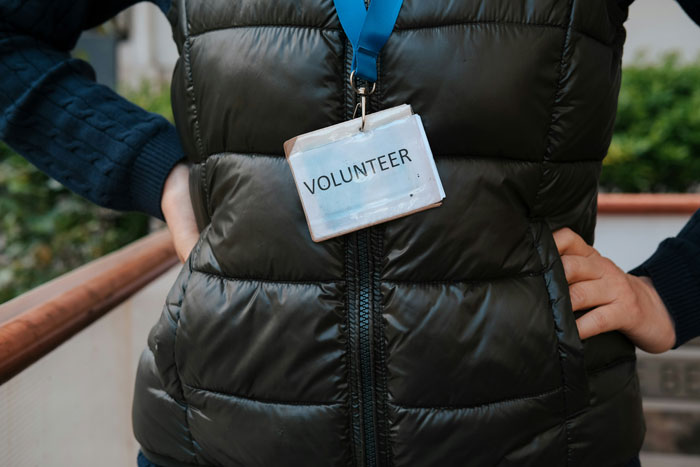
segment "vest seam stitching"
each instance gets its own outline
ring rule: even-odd
[[[193,267],[191,272],[231,282],[254,282],[276,284],[293,284],[308,285],[339,284],[343,284],[347,281],[343,279],[313,280],[298,280],[270,279],[251,277],[235,277],[201,270]]]
[[[627,363],[635,362],[638,360],[634,355],[630,357],[624,357],[613,360],[603,365],[586,370],[587,375],[593,375],[598,373],[615,367]]]
[[[239,399],[246,402],[250,402],[273,405],[299,406],[318,407],[342,406],[344,402],[334,402],[326,401],[320,402],[316,401],[282,400],[267,399],[245,396],[238,394],[225,391],[218,388],[205,388],[191,385],[183,382],[182,384],[191,390],[196,391],[206,392],[232,398]]]
[[[521,278],[536,277],[546,273],[549,269],[544,269],[530,272],[507,275],[508,276],[486,278],[482,279],[464,279],[426,280],[380,279],[379,282],[383,284],[427,286],[434,285],[471,284],[478,285]],[[276,279],[271,279],[255,277],[235,277],[202,270],[193,267],[191,272],[231,282],[253,282],[277,284],[298,284],[305,285],[344,284],[349,281],[343,279],[296,280]]]
[[[557,104],[560,99],[565,77],[565,58],[567,46],[570,45],[573,19],[573,0],[570,0],[569,5],[569,26],[563,30],[565,34],[562,43],[560,55],[558,75],[557,82],[552,104],[552,109],[550,113],[550,121],[546,137],[547,137],[547,146],[545,152],[543,161],[547,160],[546,158],[552,147],[552,135],[554,120],[554,116]]]
[[[543,187],[545,183],[545,162],[549,162],[548,155],[551,154],[553,143],[552,139],[557,105],[560,99],[565,77],[565,58],[567,47],[571,42],[571,34],[573,27],[573,20],[574,0],[569,0],[568,11],[568,25],[565,31],[561,47],[558,75],[555,91],[552,97],[552,102],[549,122],[545,137],[546,144],[541,162],[542,163],[540,177],[532,208],[533,210],[537,209],[537,204],[541,196]]]
[[[463,284],[472,284],[476,285],[487,284],[495,282],[518,279],[521,278],[536,277],[541,275],[548,271],[548,269],[539,270],[530,272],[507,275],[508,276],[479,279],[458,279],[452,280],[448,279],[444,280],[438,280],[422,281],[418,280],[414,281],[410,280],[404,280],[382,279],[381,282],[386,284],[407,285],[440,285]]]
[[[436,29],[461,26],[483,25],[523,26],[556,29],[567,31],[568,25],[552,23],[539,23],[512,21],[488,20],[478,20],[476,21],[469,21],[430,25],[421,25],[397,28],[393,32],[411,31],[423,29]],[[571,31],[607,47],[616,48],[613,42],[609,43],[602,39],[598,38],[587,32],[571,26]]]
[[[267,24],[244,24],[216,27],[203,30],[195,33],[191,35],[192,39],[208,34],[222,31],[243,29],[266,28],[303,29],[312,30],[323,32],[331,31],[340,33],[342,31],[339,27],[320,26],[297,24],[273,24],[269,23]]]
[[[434,154],[434,159],[453,159],[476,160],[487,160],[497,162],[508,162],[517,163],[519,162],[531,164],[577,164],[575,163],[583,164],[588,163],[592,164],[596,163],[598,164],[602,163],[602,160],[589,160],[585,159],[579,160],[535,160],[521,159],[510,156],[491,156],[460,154]]]
[[[211,222],[206,232],[204,232],[198,242],[197,248],[192,253],[189,264],[190,274],[186,285],[188,286],[193,274],[194,270],[193,264],[195,264],[201,250],[202,240],[204,236],[211,228]],[[194,447],[196,445],[201,450],[200,446],[193,434],[190,427],[189,420],[190,407],[189,403],[185,399],[186,405],[186,427],[193,449],[195,462],[199,463]],[[180,375],[175,357],[173,360],[181,385],[187,385],[184,380]],[[172,351],[175,352],[177,340],[177,333],[176,333]],[[178,316],[178,328],[179,330],[180,313]],[[183,303],[184,299],[185,290],[183,290]],[[183,393],[183,401],[184,399],[184,391]]]
[[[454,27],[476,25],[499,25],[514,26],[512,25],[525,26],[540,27],[565,30],[566,26],[562,24],[552,23],[529,22],[525,21],[514,21],[493,19],[491,20],[458,21],[449,23],[433,24],[420,24],[403,27],[397,27],[394,32],[409,31],[413,31],[421,29],[434,29]]]
[[[178,363],[177,364],[176,354],[178,333],[182,310],[182,306],[184,302],[188,287],[192,278],[193,269],[192,264],[195,256],[197,256],[201,247],[201,240],[196,249],[191,256],[188,262],[187,266],[189,270],[189,275],[183,286],[182,293],[178,305],[179,310],[174,333],[172,354],[173,364],[182,392],[182,386],[186,385],[181,375]],[[176,401],[179,405],[183,405],[185,410],[185,418],[184,422],[192,452],[192,461],[198,463],[197,455],[195,447],[195,443],[199,446],[196,442],[190,428],[189,419],[189,404],[186,399],[183,391],[182,396],[182,402]]]
[[[453,27],[481,25],[510,26],[521,26],[556,29],[567,31],[567,25],[552,23],[539,23],[512,21],[488,20],[477,20],[475,21],[467,21],[442,24],[419,24],[414,26],[398,27],[394,29],[393,33],[398,33],[425,30],[438,29]],[[212,33],[230,30],[262,28],[301,29],[323,32],[335,32],[340,33],[341,29],[337,27],[308,25],[300,24],[277,24],[267,23],[265,24],[239,24],[235,25],[214,27],[193,33],[189,35],[189,25],[187,30],[186,41],[190,38],[193,39]],[[571,31],[591,40],[607,47],[615,48],[615,44],[596,37],[588,32],[572,27]]]
[[[567,26],[558,24],[548,23],[536,23],[512,21],[486,20],[481,21],[469,21],[444,24],[428,25],[425,26],[421,25],[413,27],[398,28],[393,32],[411,31],[423,29],[436,29],[461,26],[484,25],[524,26],[557,29],[567,32]],[[589,33],[571,26],[571,31],[591,40],[607,47],[615,48],[615,44],[606,42],[601,39],[596,37]]]
[[[213,158],[222,158],[235,156],[258,157],[276,159],[282,160],[286,162],[286,156],[283,154],[266,153],[252,152],[243,152],[231,151],[229,152],[218,152],[214,154],[209,155],[206,159]]]
[[[208,184],[208,164],[206,160],[201,164],[203,165],[200,183],[201,183],[204,194],[205,207],[209,223],[211,223],[213,212],[211,206],[210,194]]]
[[[396,402],[389,402],[389,404],[400,409],[411,410],[438,410],[442,411],[457,410],[475,410],[496,405],[507,404],[514,402],[527,401],[534,399],[541,398],[559,393],[564,391],[564,386],[560,386],[547,391],[523,396],[510,398],[468,406],[444,405],[436,405],[416,406],[406,405]]]
[[[487,160],[497,162],[511,162],[516,163],[520,162],[530,164],[551,164],[555,165],[562,164],[601,164],[603,161],[598,159],[594,160],[583,159],[579,160],[535,160],[521,159],[510,156],[490,156],[462,154],[434,154],[434,159],[453,159],[476,160]],[[218,152],[210,155],[205,159],[216,158],[221,159],[229,157],[239,156],[246,157],[260,157],[283,160],[286,162],[286,156],[283,154],[263,153],[253,152],[250,153],[238,151],[229,151],[225,152]]]
[[[187,0],[184,0],[183,5],[185,23],[184,27],[185,31],[185,42],[183,47],[183,51],[185,70],[187,81],[187,93],[191,101],[192,109],[195,138],[195,142],[199,153],[198,155],[200,159],[205,158],[205,152],[201,136],[201,132],[199,122],[199,116],[196,99],[194,82],[191,63],[191,55],[192,37],[190,33],[189,14],[187,4]]]
[[[570,433],[570,416],[568,407],[566,390],[567,382],[565,367],[565,363],[561,354],[561,342],[557,333],[556,318],[554,308],[554,301],[552,293],[545,274],[553,269],[551,265],[547,268],[545,264],[546,258],[542,251],[541,244],[536,238],[534,230],[534,225],[530,223],[530,236],[533,246],[539,257],[543,267],[545,268],[545,273],[541,276],[544,283],[545,290],[547,291],[549,310],[553,320],[554,334],[557,344],[557,354],[559,362],[562,383],[564,391],[562,395],[563,396],[564,416],[564,426],[566,441],[566,466],[570,465],[571,461],[571,446],[572,441]],[[548,228],[545,219],[540,224]]]

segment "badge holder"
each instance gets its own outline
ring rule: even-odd
[[[312,239],[318,242],[427,209],[440,206],[445,195],[420,117],[406,104],[371,114],[366,115],[366,99],[373,91],[367,92],[365,88],[359,88],[361,117],[298,136],[285,142],[284,148],[300,197]]]
[[[373,0],[366,10],[363,0],[334,0],[339,20],[353,48],[353,62],[349,85],[360,97],[361,116],[357,118],[293,138],[284,143],[285,154],[291,168],[312,238],[318,242],[427,209],[440,206],[445,195],[420,117],[414,114],[408,104],[367,115],[366,110],[367,97],[376,90],[377,72],[377,56],[393,31],[403,0]],[[355,84],[356,71],[359,77],[373,84],[369,92],[366,87],[357,88]]]

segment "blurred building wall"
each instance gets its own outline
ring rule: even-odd
[[[688,17],[675,0],[637,0],[632,4],[626,27],[628,33],[623,60],[623,64],[631,64],[639,54],[646,53],[646,60],[658,60],[664,52],[671,50],[677,50],[684,61],[691,61],[700,58],[700,28]]]
[[[127,10],[119,20],[126,24],[128,35],[126,40],[120,42],[117,53],[118,69],[118,79],[121,84],[130,87],[135,87],[141,84],[144,80],[169,82],[178,54],[173,40],[171,27],[165,16],[158,7],[150,3],[142,2]]]

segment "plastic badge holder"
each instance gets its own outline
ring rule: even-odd
[[[361,117],[299,136],[285,142],[284,148],[300,197],[312,239],[318,242],[366,227],[441,205],[445,195],[420,117],[414,114],[408,104],[367,115],[364,131],[360,131]]]

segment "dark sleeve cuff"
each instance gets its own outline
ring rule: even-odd
[[[157,218],[165,220],[161,209],[161,200],[164,183],[171,170],[184,156],[183,150],[175,128],[172,124],[163,125],[162,129],[146,142],[140,154],[134,162],[131,172],[130,195],[133,208]]]
[[[664,303],[673,321],[676,334],[676,341],[673,348],[676,348],[700,334],[700,277],[692,262],[692,256],[688,250],[697,248],[685,239],[675,238],[670,238],[663,241],[652,256],[640,265],[628,272],[633,275],[650,277],[656,290]]]

